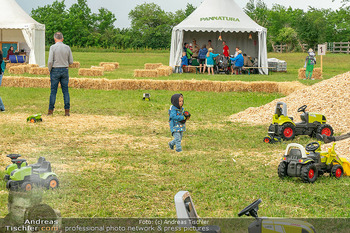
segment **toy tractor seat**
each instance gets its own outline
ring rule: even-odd
[[[301,114],[300,117],[302,122],[308,122],[308,117],[309,119],[308,114],[309,113],[305,112]]]
[[[39,157],[38,162],[34,164],[30,165],[28,165],[34,169],[37,169],[41,167],[43,162],[46,160],[44,157]]]
[[[33,168],[33,172],[37,173],[41,174],[39,173],[44,173],[51,172],[51,163],[47,161],[43,161],[42,165],[38,168],[36,169]]]
[[[289,154],[289,156],[293,158],[298,159],[302,158],[302,154],[300,150],[298,149],[292,148],[294,149],[290,149]]]

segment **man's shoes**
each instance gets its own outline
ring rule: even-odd
[[[47,116],[52,116],[53,114],[53,108],[51,111],[49,108]]]
[[[1,109],[0,111],[3,112],[5,112],[5,109]]]
[[[70,109],[65,109],[65,116],[70,116]]]

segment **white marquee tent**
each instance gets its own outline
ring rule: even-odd
[[[205,0],[196,10],[183,21],[173,28],[172,35],[169,66],[180,65],[184,42],[191,43],[195,38],[199,47],[211,40],[213,45],[214,53],[223,53],[222,41],[218,39],[220,35],[223,40],[225,40],[230,49],[230,54],[234,54],[236,47],[239,47],[246,54],[254,58],[258,58],[258,67],[267,67],[267,55],[266,40],[267,32],[266,28],[260,26],[256,23],[236,4],[234,0]],[[259,69],[261,74],[268,74],[268,68]]]
[[[0,0],[0,43],[5,42],[17,42],[19,46],[18,50],[19,49],[23,49],[29,53],[29,64],[37,64],[40,66],[45,66],[45,25],[39,23],[32,18],[17,4],[15,0]]]

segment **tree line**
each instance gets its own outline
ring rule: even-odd
[[[170,48],[172,28],[178,24],[191,14],[196,8],[191,4],[187,4],[184,9],[173,12],[167,12],[162,10],[160,6],[154,3],[145,3],[137,6],[129,12],[129,18],[132,25],[128,28],[116,28],[114,25],[116,17],[112,12],[105,8],[100,8],[97,13],[93,13],[89,7],[86,0],[79,0],[69,8],[66,7],[64,0],[57,0],[51,4],[31,10],[31,16],[37,21],[46,25],[46,46],[54,43],[52,34],[57,31],[63,32],[66,43],[72,46],[82,47],[121,48],[151,48],[153,49]],[[290,50],[300,50],[302,44],[306,44],[311,47],[324,42],[343,41],[350,41],[350,6],[346,6],[346,0],[342,8],[336,10],[328,9],[318,9],[310,7],[307,11],[302,10],[275,4],[269,9],[263,0],[249,0],[244,9],[245,12],[256,22],[260,25],[266,27],[268,32],[268,47],[271,51],[272,45],[279,44],[287,44]]]

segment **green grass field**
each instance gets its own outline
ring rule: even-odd
[[[255,126],[229,122],[228,117],[249,107],[260,106],[282,96],[278,94],[252,93],[239,93],[183,92],[185,99],[185,108],[193,114],[187,125],[187,131],[184,135],[183,146],[184,152],[179,154],[169,149],[167,143],[172,140],[168,124],[168,110],[172,91],[111,91],[70,89],[72,111],[71,118],[63,117],[63,102],[62,93],[58,93],[54,117],[43,116],[43,122],[35,124],[26,123],[26,117],[35,113],[47,113],[50,89],[36,88],[19,88],[1,87],[0,92],[7,111],[0,114],[1,158],[0,176],[4,176],[4,168],[9,163],[4,155],[11,153],[19,153],[33,164],[40,155],[52,162],[52,168],[59,176],[61,186],[57,191],[44,191],[43,202],[61,211],[63,217],[176,217],[173,197],[180,190],[190,191],[194,200],[198,214],[202,217],[235,217],[238,212],[257,198],[262,198],[263,202],[260,207],[259,216],[290,217],[349,217],[350,201],[343,195],[349,191],[350,179],[346,177],[339,181],[327,176],[320,177],[315,184],[306,184],[297,179],[280,180],[277,175],[277,167],[286,147],[287,143],[269,145],[262,142],[262,138],[266,135],[267,126]],[[106,75],[107,78],[132,78],[130,71],[146,63],[159,62],[168,63],[168,54],[113,54],[106,59],[106,54],[75,53],[74,57],[86,67],[97,64],[101,61],[118,61],[122,66],[119,70]],[[261,80],[292,81],[296,80],[297,69],[302,66],[303,54],[272,54],[278,58],[288,61],[288,73],[275,73],[269,76],[238,76],[242,80]],[[327,59],[335,66],[327,66],[324,58],[326,78],[345,72],[349,55],[327,55]],[[0,180],[0,217],[7,215],[7,202],[8,194],[4,182]],[[205,75],[181,75],[175,74],[170,79],[210,79]],[[209,80],[234,80],[236,76],[216,75]],[[313,139],[302,136],[293,141],[304,145]],[[149,92],[152,96],[150,102],[141,101],[144,92]],[[75,71],[71,70],[71,76],[75,76]]]

